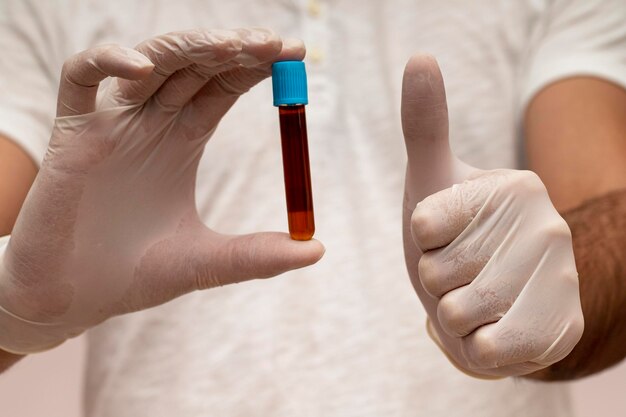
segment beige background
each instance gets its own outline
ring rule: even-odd
[[[52,351],[27,358],[19,363],[0,377],[0,417],[80,417],[82,367],[84,360],[85,341],[81,338],[69,342]],[[626,361],[618,366],[599,375],[572,384],[572,392],[578,417],[626,417]]]

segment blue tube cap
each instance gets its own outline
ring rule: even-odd
[[[282,61],[273,63],[272,70],[273,102],[274,106],[287,105],[308,104],[307,81],[305,66],[304,62],[300,61]]]

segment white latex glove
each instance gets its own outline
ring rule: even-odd
[[[498,377],[528,374],[553,364],[568,355],[582,336],[584,324],[580,301],[577,274],[569,228],[553,206],[541,181],[533,172],[510,170],[481,171],[464,164],[451,153],[448,140],[448,113],[443,80],[435,59],[428,56],[415,56],[408,63],[404,74],[402,100],[402,122],[408,156],[403,221],[405,257],[412,283],[429,316],[428,331],[454,365],[472,376]]]
[[[0,262],[0,348],[15,353],[30,353],[53,347],[112,316],[156,306],[188,292],[256,278],[269,277],[314,263],[323,255],[323,247],[318,241],[296,242],[284,233],[262,233],[240,236],[223,235],[202,224],[196,209],[195,190],[197,167],[207,141],[220,120],[240,95],[271,74],[271,62],[280,59],[303,59],[305,46],[299,41],[284,42],[269,30],[243,30],[231,31],[199,30],[173,33],[147,40],[134,50],[113,45],[96,47],[71,57],[63,67],[56,119],[46,157],[24,204]],[[97,84],[108,76],[115,77],[96,111]],[[254,140],[254,126],[250,126],[250,137],[241,140]]]

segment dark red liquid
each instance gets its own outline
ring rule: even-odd
[[[311,185],[305,110],[304,104],[293,106],[279,106],[279,112],[282,148],[285,187],[290,237],[295,240],[307,240],[311,239],[315,231]]]

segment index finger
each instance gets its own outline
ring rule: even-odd
[[[154,94],[167,80],[174,73],[193,64],[199,64],[205,67],[212,67],[217,66],[234,58],[241,52],[243,41],[237,32],[232,30],[192,30],[188,31],[174,32],[152,38],[140,43],[135,49],[150,59],[156,67],[150,76],[144,80],[133,82],[118,80],[118,93],[115,100],[122,104],[139,104],[144,102]]]
[[[99,83],[108,76],[119,77],[134,80],[146,77],[154,67],[150,60],[135,50],[114,45],[102,45],[88,49],[73,56],[66,60],[61,73],[57,106],[57,116],[69,116],[93,112],[95,108],[95,101]]]
[[[416,205],[411,217],[411,231],[414,242],[423,252],[447,246],[462,233],[485,205],[495,186],[502,181],[503,175],[495,171],[480,176],[440,191],[429,196]]]

